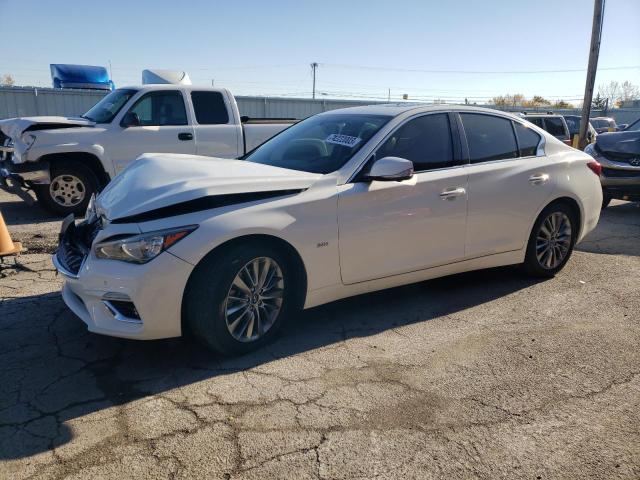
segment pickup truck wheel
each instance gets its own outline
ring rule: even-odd
[[[296,310],[296,284],[291,263],[288,257],[272,246],[249,242],[236,245],[221,253],[211,255],[198,264],[189,281],[184,298],[184,308],[185,322],[192,334],[207,347],[223,355],[236,355],[250,352],[269,342],[276,334],[292,311]]]
[[[91,169],[84,165],[74,162],[51,166],[51,183],[47,185],[37,185],[34,189],[39,203],[48,211],[57,215],[65,216],[71,213],[84,215],[91,195],[98,191],[99,182],[97,177]]]

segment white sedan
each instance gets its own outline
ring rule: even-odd
[[[267,342],[294,312],[350,296],[470,270],[520,263],[530,275],[552,277],[564,267],[575,245],[597,225],[602,199],[599,164],[586,154],[568,146],[524,120],[502,112],[478,108],[383,105],[343,109],[317,115],[292,126],[238,161],[177,154],[146,154],[117,176],[90,206],[84,222],[65,221],[54,264],[66,278],[62,293],[66,304],[96,333],[136,339],[153,339],[180,336],[187,328],[209,347],[226,355],[247,352]]]

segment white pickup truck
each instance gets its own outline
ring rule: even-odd
[[[102,189],[112,178],[143,153],[179,153],[231,158],[240,157],[296,121],[292,119],[252,119],[241,117],[234,97],[227,89],[168,84],[122,88],[112,91],[80,118],[50,117],[29,117],[0,120],[0,186],[25,198],[25,190],[32,189],[41,205],[54,214],[83,213],[92,194]]]

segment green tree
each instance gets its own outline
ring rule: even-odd
[[[595,98],[593,98],[592,103],[592,108],[597,109],[603,109],[605,108],[607,103],[607,99],[600,94],[600,92],[599,91]]]

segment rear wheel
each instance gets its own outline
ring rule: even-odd
[[[578,231],[578,223],[573,210],[564,203],[555,203],[545,208],[536,221],[532,230],[528,244],[524,265],[524,270],[532,276],[551,278],[562,269],[570,257],[574,247]]]
[[[608,207],[612,199],[612,196],[609,194],[604,190],[603,189],[603,194],[602,207],[600,208],[604,209]]]
[[[51,182],[47,185],[35,185],[34,189],[39,203],[48,211],[57,215],[65,216],[71,213],[82,215],[84,214],[91,196],[99,190],[99,181],[94,172],[87,166],[77,162],[67,162],[51,165]]]
[[[270,341],[281,327],[289,313],[296,309],[294,270],[289,259],[275,247],[249,242],[234,246],[224,252],[205,258],[196,268],[187,286],[184,303],[185,322],[193,334],[208,348],[225,355],[242,354],[256,349]]]

